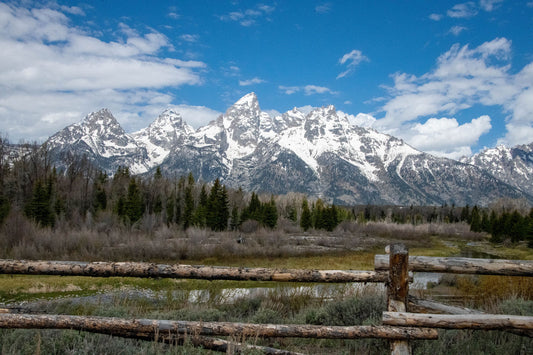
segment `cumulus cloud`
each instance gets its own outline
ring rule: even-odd
[[[204,125],[208,122],[212,121],[222,114],[221,112],[208,108],[204,106],[195,106],[187,105],[181,104],[183,105],[174,105],[168,106],[171,108],[180,113],[184,120],[189,124],[195,128],[199,128],[199,127]]]
[[[428,16],[429,18],[430,19],[434,21],[440,21],[442,19],[443,15],[434,13],[433,13]]]
[[[126,125],[135,126],[135,121],[144,118],[151,106],[171,103],[172,99],[168,94],[158,91],[165,88],[186,85],[197,85],[203,83],[200,74],[206,64],[196,61],[185,61],[174,58],[163,58],[155,56],[164,50],[171,50],[172,46],[167,37],[154,31],[140,35],[123,23],[116,29],[116,41],[104,41],[73,26],[66,14],[76,13],[81,14],[79,10],[70,8],[66,12],[46,7],[29,9],[7,4],[0,4],[0,44],[3,53],[0,57],[0,122],[2,127],[8,127],[9,137],[32,137],[45,138],[72,121],[75,116],[82,116],[101,107],[108,107],[119,117],[124,117]]]
[[[372,128],[376,121],[376,118],[369,114],[364,113],[360,113],[356,115],[349,114],[342,112],[344,111],[337,110],[338,115],[342,117],[343,116],[347,118],[349,122],[353,125],[368,128]]]
[[[339,74],[337,77],[337,79],[345,77],[353,73],[359,64],[364,61],[370,61],[366,56],[364,56],[360,50],[355,50],[355,49],[350,52],[345,54],[339,60],[340,65],[346,65],[347,69]]]
[[[457,44],[438,58],[434,70],[420,76],[411,75],[406,73],[395,73],[392,77],[394,84],[388,88],[390,98],[382,107],[385,115],[374,123],[375,128],[400,137],[417,148],[447,156],[455,157],[468,151],[470,146],[476,143],[481,135],[486,133],[492,128],[489,116],[482,116],[460,125],[455,118],[434,118],[456,114],[475,105],[484,106],[500,106],[503,113],[508,114],[506,122],[506,135],[500,138],[500,143],[511,145],[530,143],[533,136],[533,62],[514,75],[510,72],[511,42],[504,38],[497,38],[473,48],[468,45],[461,46]]]
[[[286,95],[291,95],[298,92],[303,92],[306,96],[317,94],[336,94],[336,92],[335,92],[330,89],[326,87],[314,85],[307,85],[303,86],[279,86],[279,89],[283,91]]]
[[[423,123],[418,123],[413,126],[409,133],[413,136],[409,138],[410,144],[423,151],[437,155],[457,159],[465,155],[472,155],[471,146],[477,143],[481,135],[489,132],[492,127],[490,117],[485,115],[461,125],[455,118],[431,118]]]
[[[247,80],[239,80],[239,85],[242,86],[247,86],[264,83],[266,81],[257,77],[254,77],[254,78]]]

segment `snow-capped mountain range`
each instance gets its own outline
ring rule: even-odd
[[[120,166],[128,166],[134,174],[152,173],[156,166],[169,175],[184,175],[192,172],[195,177],[208,182],[218,178],[229,187],[241,187],[245,190],[281,194],[293,191],[302,192],[339,204],[432,204],[453,203],[457,205],[474,204],[485,205],[500,197],[525,198],[533,202],[533,166],[532,145],[510,149],[497,148],[483,152],[461,162],[433,156],[414,149],[400,139],[370,129],[352,125],[346,116],[338,114],[333,106],[318,108],[307,114],[295,109],[274,118],[261,110],[256,95],[252,92],[239,100],[214,121],[196,130],[183,121],[179,113],[167,109],[148,127],[128,135],[108,110],[104,109],[89,115],[81,122],[67,127],[49,138],[46,143],[58,167],[66,166],[73,155],[84,155],[102,169],[112,174]]]

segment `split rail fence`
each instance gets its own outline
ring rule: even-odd
[[[411,354],[410,341],[420,339],[433,340],[438,339],[437,329],[456,329],[503,330],[533,338],[533,317],[486,314],[477,311],[409,297],[409,283],[412,279],[408,271],[447,273],[520,276],[533,276],[533,261],[493,260],[466,258],[442,258],[418,256],[409,256],[407,248],[401,244],[394,244],[387,248],[389,255],[375,255],[375,271],[331,270],[311,270],[175,265],[132,262],[87,262],[51,261],[0,260],[0,274],[54,275],[104,277],[131,277],[224,280],[246,280],[288,282],[310,282],[331,283],[374,282],[385,283],[387,291],[387,311],[383,313],[383,326],[328,326],[263,324],[143,319],[129,319],[81,316],[32,314],[0,313],[0,328],[53,329],[70,329],[133,338],[179,344],[186,339],[195,345],[214,350],[232,353],[248,349],[256,349],[268,354],[297,354],[293,352],[212,338],[218,336],[231,336],[243,339],[249,337],[290,337],[336,339],[380,338],[390,340],[392,354]],[[422,313],[408,312],[412,309]]]

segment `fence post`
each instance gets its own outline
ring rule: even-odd
[[[387,303],[388,311],[393,312],[407,312],[408,282],[408,251],[405,245],[401,244],[393,244],[389,246],[389,276],[387,286]],[[406,355],[411,354],[411,348],[409,342],[406,340],[402,340],[398,341],[391,341],[391,355]]]

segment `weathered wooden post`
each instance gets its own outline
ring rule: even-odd
[[[389,246],[389,275],[387,287],[387,306],[389,312],[407,312],[408,285],[409,281],[408,274],[408,251],[404,244],[393,244]],[[406,355],[411,354],[411,348],[407,340],[393,340],[391,343],[391,355]]]

